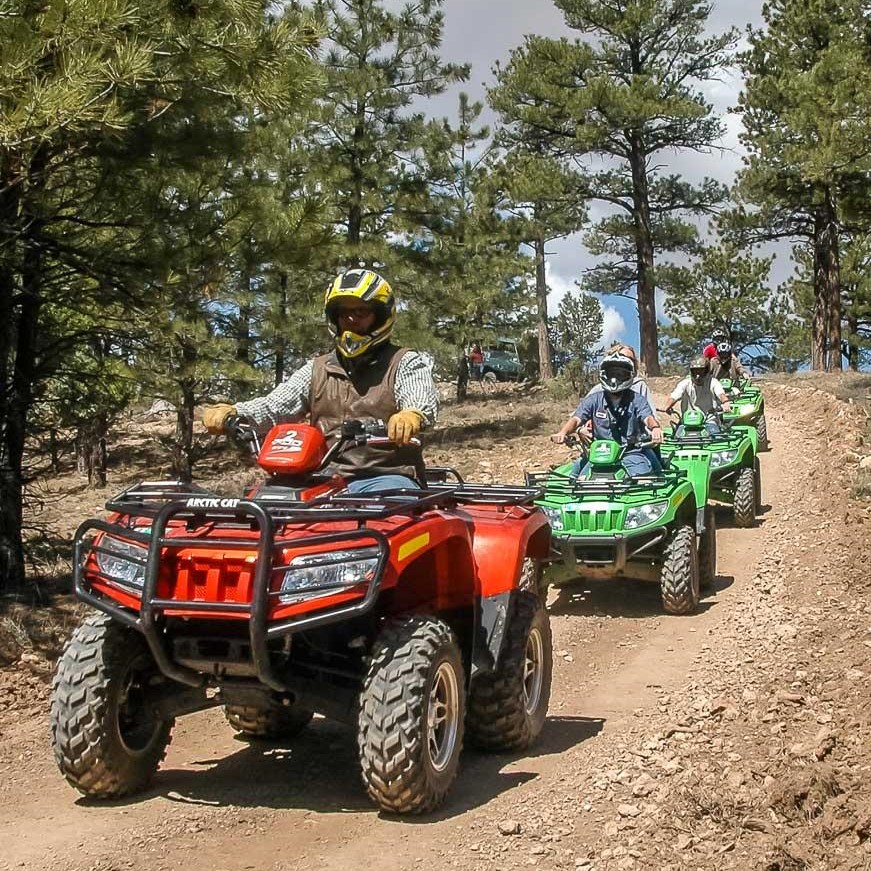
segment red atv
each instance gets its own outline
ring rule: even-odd
[[[420,488],[361,494],[345,493],[346,481],[322,472],[339,452],[377,438],[358,421],[347,422],[331,449],[318,429],[304,424],[273,427],[261,449],[251,428],[235,421],[236,436],[249,440],[268,479],[241,499],[222,498],[195,485],[144,481],[107,502],[110,519],[85,521],[75,535],[74,577],[77,596],[98,610],[78,627],[60,659],[53,684],[51,726],[55,757],[67,781],[90,798],[115,798],[146,787],[163,758],[175,717],[221,704],[235,730],[252,738],[290,738],[305,728],[315,713],[356,725],[362,776],[369,795],[384,811],[422,813],[441,803],[456,775],[464,732],[476,746],[494,750],[523,750],[537,738],[547,714],[552,670],[551,628],[539,591],[539,562],[549,554],[550,529],[545,515],[531,504],[540,491],[530,488],[468,484],[452,469],[428,469]]]

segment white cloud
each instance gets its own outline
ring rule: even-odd
[[[548,310],[551,315],[555,315],[558,311],[560,302],[566,294],[578,294],[582,293],[575,283],[556,272],[552,267],[552,263],[549,259],[545,264],[547,282],[550,292],[548,298]],[[618,339],[625,340],[626,324],[622,314],[611,306],[602,304],[603,314],[603,328],[602,343],[605,348]]]
[[[603,324],[602,345],[606,348],[610,346],[614,341],[621,340],[625,341],[626,325],[622,315],[614,308],[603,305]]]

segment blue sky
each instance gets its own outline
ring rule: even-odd
[[[486,102],[485,87],[493,82],[492,67],[497,60],[506,60],[512,48],[521,45],[526,33],[574,38],[581,36],[565,25],[562,14],[550,0],[444,0],[445,26],[442,55],[445,60],[473,64],[470,81],[431,101],[427,111],[433,114],[454,117],[458,91],[466,91],[471,98]],[[694,181],[710,176],[729,184],[740,166],[742,150],[738,141],[740,117],[727,111],[735,104],[740,88],[740,78],[734,71],[726,74],[721,82],[708,83],[702,88],[718,114],[724,117],[726,130],[721,143],[722,151],[707,155],[687,153],[675,154],[664,162],[668,169]],[[552,289],[551,308],[555,311],[563,294],[574,291],[574,283],[584,269],[594,263],[578,235],[551,244],[548,254],[548,280]],[[637,343],[638,329],[635,301],[609,296],[601,298],[605,312],[606,340],[617,338]],[[761,0],[714,3],[708,30],[717,33],[735,25],[743,32],[748,24],[761,25]],[[790,271],[788,253],[778,258],[773,278],[776,284]],[[590,209],[593,220],[606,213],[595,203]]]

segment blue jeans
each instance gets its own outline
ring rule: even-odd
[[[633,477],[643,476],[661,472],[662,468],[661,462],[656,452],[649,448],[638,450],[628,451],[622,458],[621,463],[627,474]],[[574,477],[579,477],[587,471],[590,465],[580,458],[574,465],[570,474]]]
[[[351,481],[348,485],[346,492],[351,493],[366,493],[405,489],[420,489],[419,484],[406,476],[395,474],[389,474]]]

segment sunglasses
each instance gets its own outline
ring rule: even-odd
[[[362,307],[348,308],[339,308],[336,313],[337,318],[346,318],[358,320],[363,319],[374,313],[373,310],[367,307],[361,306]]]

